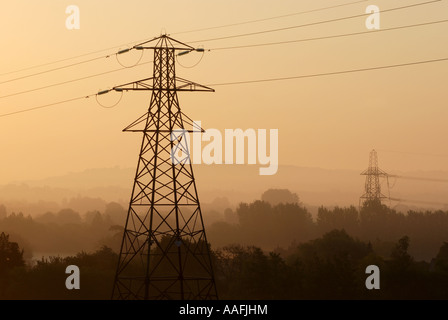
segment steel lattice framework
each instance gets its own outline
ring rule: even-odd
[[[187,142],[186,133],[203,129],[192,126],[191,119],[181,112],[177,95],[177,91],[214,91],[213,89],[176,77],[175,66],[176,52],[184,53],[196,50],[192,47],[177,41],[166,35],[162,36],[133,47],[138,50],[150,49],[154,50],[153,77],[115,87],[114,91],[141,90],[152,90],[148,111],[122,131],[144,133],[119,257],[112,295],[112,299],[173,299],[177,300],[210,299],[217,299],[217,294],[209,246],[207,240]],[[173,153],[182,153],[183,157],[174,162]]]
[[[381,203],[383,199],[389,198],[382,194],[381,190],[380,177],[384,177],[388,178],[388,174],[382,170],[378,166],[378,160],[377,153],[375,150],[371,150],[369,158],[369,168],[360,174],[366,176],[365,185],[365,192],[360,198],[360,207],[362,207],[365,203],[370,202],[377,202]]]

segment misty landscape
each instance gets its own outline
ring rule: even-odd
[[[361,207],[337,203],[338,197],[333,198],[335,205],[306,204],[300,194],[285,188],[270,188],[258,194],[246,188],[232,190],[223,185],[214,196],[212,187],[202,203],[203,218],[211,248],[219,298],[225,299],[444,299],[448,297],[448,210],[399,205],[393,208],[380,203],[369,203]],[[15,243],[16,261],[2,260],[0,295],[1,299],[109,299],[117,262],[127,210],[125,195],[130,192],[124,182],[132,175],[132,171],[115,168],[89,171],[46,180],[3,186],[0,213],[2,259],[8,259],[8,244]],[[73,263],[82,269],[82,290],[70,291],[65,288],[65,268]],[[374,292],[365,289],[365,267],[373,264],[381,267],[381,290]],[[300,179],[299,173],[317,170],[281,168],[279,175],[284,170],[290,170],[290,186]],[[355,188],[344,191],[342,187],[334,193],[349,195],[356,192]],[[363,191],[362,179],[353,177],[353,183],[358,180],[358,189]],[[349,175],[345,172],[333,172],[337,176]],[[197,176],[201,177],[201,168],[197,168]],[[246,195],[250,201],[240,201]],[[87,197],[88,192],[97,197]]]
[[[3,4],[0,27],[4,32],[0,80],[0,300],[152,300],[216,302],[231,300],[448,300],[448,175],[446,85],[448,50],[446,39],[448,1],[321,0],[171,1],[76,1],[69,5],[60,1],[16,1]]]

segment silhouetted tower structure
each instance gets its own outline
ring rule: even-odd
[[[360,174],[366,176],[365,185],[365,193],[360,197],[360,201],[359,206],[362,207],[366,202],[371,202],[381,203],[383,199],[389,198],[382,194],[381,190],[380,177],[388,177],[388,174],[382,170],[378,166],[378,160],[377,153],[375,150],[371,150],[369,158],[369,168]]]
[[[181,112],[177,92],[182,91],[214,91],[213,89],[176,77],[175,66],[176,55],[200,50],[175,40],[166,35],[155,38],[132,48],[137,50],[154,49],[153,77],[115,87],[114,91],[141,90],[153,91],[147,112],[123,130],[127,132],[143,132],[143,138],[127,217],[122,242],[112,295],[112,299],[173,299],[178,300],[217,299],[217,294],[210,252],[207,240],[186,137],[188,132],[203,130],[199,128],[186,128],[185,125],[192,126],[191,120]],[[182,159],[171,157],[176,153],[183,153]]]

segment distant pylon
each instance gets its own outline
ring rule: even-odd
[[[369,158],[369,168],[360,174],[366,176],[365,185],[365,193],[360,197],[359,206],[361,207],[368,202],[372,202],[381,203],[383,199],[391,198],[382,194],[381,190],[380,177],[388,178],[388,174],[382,170],[378,166],[378,160],[377,153],[375,150],[371,150]]]
[[[217,299],[217,294],[209,246],[206,235],[186,137],[187,132],[198,132],[201,128],[185,128],[185,124],[191,126],[190,119],[181,112],[177,95],[177,91],[214,91],[213,89],[176,77],[175,66],[176,50],[182,54],[201,49],[197,49],[177,41],[166,35],[163,35],[132,48],[139,50],[149,49],[154,50],[153,77],[115,87],[114,91],[139,90],[148,90],[152,91],[149,107],[147,112],[122,131],[143,132],[143,138],[116,272],[112,295],[112,299],[151,299],[194,300]],[[173,153],[182,153],[183,158],[174,160]]]

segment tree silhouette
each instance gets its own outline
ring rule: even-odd
[[[438,272],[448,274],[448,242],[444,242],[442,246],[441,246],[437,255],[435,259],[435,270]]]
[[[312,239],[314,231],[314,224],[311,215],[306,208],[296,203],[280,204],[273,206],[266,202],[258,200],[249,204],[245,203],[241,203],[237,209],[237,212],[241,234],[240,242],[244,244],[261,246],[265,249],[271,250],[275,247],[280,246],[286,246],[295,240],[299,242]]]
[[[19,245],[15,242],[11,242],[9,239],[9,234],[2,232],[0,235],[0,299],[8,298],[7,297],[6,293],[14,290],[18,282],[14,272],[17,268],[25,266],[25,263],[23,257],[23,250],[19,250]]]
[[[317,226],[319,231],[323,234],[332,230],[337,229],[342,229],[346,230],[349,234],[353,235],[357,235],[359,232],[359,214],[357,209],[353,205],[352,207],[344,208],[336,207],[332,210],[322,207],[318,209],[317,221]]]
[[[292,193],[290,190],[286,189],[269,189],[263,193],[261,197],[262,201],[268,202],[269,203],[274,206],[278,204],[282,203],[286,204],[287,203],[299,204],[299,198],[297,194],[296,193]]]
[[[364,284],[356,281],[360,278],[356,275],[363,271],[359,270],[360,263],[363,258],[372,253],[371,247],[367,244],[351,237],[343,230],[332,230],[319,238],[299,245],[295,254],[291,255],[288,260],[288,264],[297,266],[297,272],[303,274],[302,281],[303,290],[307,292],[307,298],[318,299],[343,299],[359,297],[359,293],[365,290]]]
[[[19,245],[15,242],[11,242],[9,239],[9,235],[2,232],[0,235],[0,277],[6,273],[10,270],[16,267],[21,267],[25,265],[23,257],[23,250],[19,250]]]
[[[409,236],[404,236],[399,239],[398,243],[392,251],[391,255],[392,261],[391,261],[394,272],[402,273],[407,270],[413,261],[413,258],[408,254],[408,250],[410,242]]]

